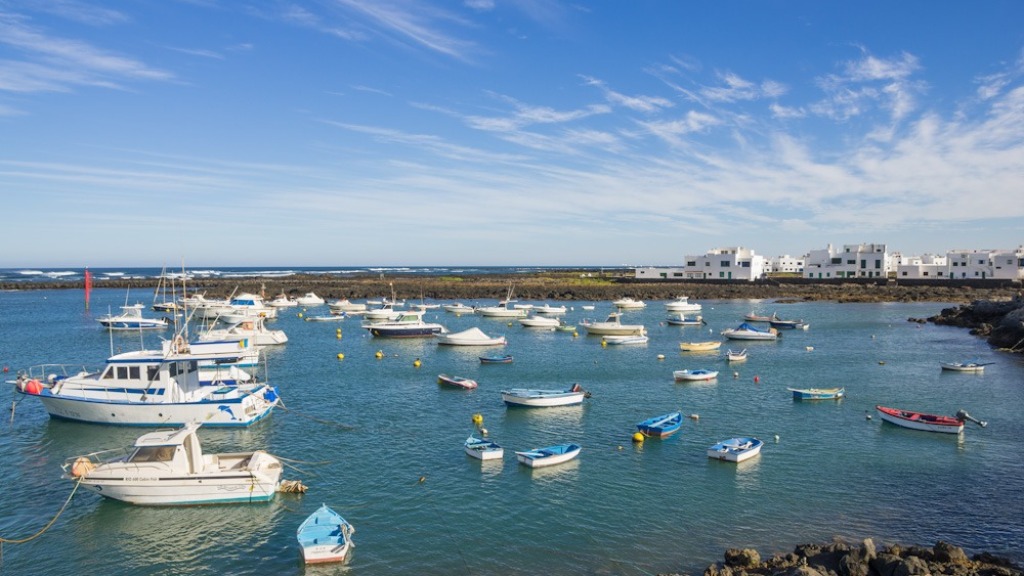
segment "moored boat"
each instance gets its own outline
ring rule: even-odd
[[[673,372],[673,376],[676,381],[705,381],[715,379],[718,375],[718,371],[716,371],[705,369],[685,369],[683,370],[678,370]]]
[[[696,341],[694,342],[681,342],[680,347],[681,351],[698,352],[718,350],[723,342],[719,341]]]
[[[486,439],[478,438],[471,434],[464,443],[464,450],[468,456],[482,460],[496,460],[503,458],[503,448],[495,442]]]
[[[362,327],[375,337],[411,338],[418,337],[432,337],[438,334],[446,333],[444,326],[438,323],[425,322],[422,318],[422,312],[410,312],[401,313],[395,320],[379,322],[363,322]]]
[[[779,337],[778,330],[773,327],[766,329],[756,327],[746,322],[744,322],[736,328],[726,329],[720,333],[728,339],[739,340],[760,340],[771,341],[775,340]]]
[[[682,413],[677,411],[663,415],[650,418],[640,422],[636,426],[639,432],[645,436],[652,437],[666,437],[680,431],[682,420]]]
[[[112,330],[135,330],[158,329],[165,329],[170,326],[170,322],[168,318],[164,317],[160,318],[151,318],[143,316],[142,312],[146,307],[140,303],[132,305],[126,305],[121,307],[121,314],[108,314],[97,317],[97,321],[105,328]]]
[[[628,345],[645,344],[649,341],[649,337],[644,334],[639,335],[610,335],[602,337],[602,344],[611,345]]]
[[[243,383],[223,382],[219,376],[209,377],[207,367],[231,367],[253,356],[255,349],[249,341],[208,342],[186,343],[181,336],[164,342],[161,350],[140,350],[110,356],[102,369],[73,372],[67,367],[55,364],[35,366],[20,374],[14,382],[17,391],[38,398],[51,417],[100,424],[139,426],[183,425],[190,422],[203,422],[205,426],[248,426],[268,415],[279,402],[277,389],[253,377]]]
[[[840,399],[845,396],[845,388],[841,387],[835,388],[809,388],[805,389],[787,388],[793,395],[793,400],[821,400]]]
[[[438,344],[444,345],[463,346],[501,346],[507,343],[505,336],[497,336],[493,337],[488,335],[476,327],[473,327],[462,331],[453,333],[439,333],[436,335]]]
[[[152,432],[140,436],[129,451],[111,450],[70,458],[63,464],[64,478],[73,480],[105,497],[133,504],[160,506],[260,502],[272,499],[280,483],[282,464],[277,458],[261,450],[236,453],[204,454],[196,432],[200,424],[193,421],[178,429]]]
[[[747,350],[735,351],[729,349],[726,353],[726,358],[728,362],[742,362],[747,360]]]
[[[702,310],[702,304],[688,302],[688,296],[680,296],[673,300],[665,303],[666,310],[670,312],[698,312]]]
[[[584,320],[579,324],[584,328],[588,335],[641,335],[646,332],[645,327],[640,324],[621,324],[621,313],[617,312],[613,312],[602,322]]]
[[[962,432],[965,420],[970,420],[982,427],[988,426],[986,422],[978,421],[961,409],[953,416],[937,415],[876,405],[876,409],[883,421],[907,428],[924,431],[955,434]]]
[[[549,330],[555,329],[561,325],[561,320],[555,317],[543,316],[531,316],[529,317],[519,318],[518,321],[523,327],[530,328],[541,328]]]
[[[706,451],[709,458],[717,459],[732,462],[741,462],[751,458],[759,454],[764,442],[756,438],[750,437],[738,437],[722,441],[713,445]]]
[[[473,379],[457,376],[445,374],[438,374],[438,383],[440,384],[463,389],[473,389],[478,387],[478,383]]]
[[[297,305],[310,307],[315,306],[319,306],[325,304],[325,300],[313,292],[309,292],[301,296],[296,298],[295,301]]]
[[[510,363],[514,360],[512,355],[500,355],[498,356],[483,356],[479,357],[481,364],[503,364]]]
[[[464,304],[460,302],[454,302],[456,303],[442,305],[442,307],[446,312],[453,313],[457,315],[470,314],[474,314],[476,309],[473,307]]]
[[[806,330],[810,325],[802,320],[791,320],[779,318],[778,316],[773,314],[773,316],[769,319],[769,323],[772,328],[781,329],[801,329]]]
[[[702,325],[706,324],[702,316],[699,315],[687,317],[683,311],[674,316],[669,317],[664,321],[670,325],[689,326]]]
[[[641,300],[636,300],[630,297],[624,297],[614,301],[611,303],[620,310],[636,310],[645,308],[646,304]]]
[[[983,372],[986,365],[991,363],[980,363],[976,361],[965,361],[963,362],[940,362],[941,369],[946,371],[967,372]]]
[[[299,527],[296,534],[304,563],[309,564],[336,562],[342,562],[347,560],[350,550],[354,545],[351,540],[351,536],[355,531],[354,527],[350,524],[338,513],[323,503],[321,507],[308,516]]]
[[[591,396],[577,383],[567,389],[563,390],[536,389],[514,388],[500,391],[503,401],[509,406],[540,407],[550,407],[582,404],[584,398]]]
[[[517,451],[516,454],[519,463],[532,468],[537,468],[555,465],[569,461],[578,456],[581,450],[581,445],[572,443],[563,444],[534,449],[527,451]]]
[[[754,312],[750,312],[744,316],[744,320],[748,322],[770,322],[773,316],[764,315],[760,315]]]

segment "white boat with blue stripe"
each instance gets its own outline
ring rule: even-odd
[[[18,392],[38,398],[51,417],[97,424],[156,427],[200,422],[207,426],[245,427],[267,416],[280,401],[276,388],[252,376],[242,383],[214,379],[203,366],[228,366],[251,354],[249,341],[198,343],[187,344],[180,336],[171,341],[165,341],[161,350],[141,350],[114,355],[98,370],[81,369],[55,364],[35,366],[22,373],[12,382]]]
[[[542,448],[538,448],[527,451],[516,451],[518,462],[531,468],[537,468],[555,465],[569,461],[577,457],[581,450],[581,446],[573,443],[557,445]]]
[[[105,497],[137,505],[170,506],[205,504],[265,502],[272,499],[278,488],[283,465],[277,458],[262,450],[234,453],[204,454],[196,432],[201,424],[191,423],[178,429],[152,432],[140,436],[131,448],[110,450],[69,458],[62,466],[65,479],[73,480]]]

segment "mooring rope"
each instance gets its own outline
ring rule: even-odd
[[[3,554],[2,553],[3,544],[7,543],[12,544],[20,544],[29,542],[39,537],[52,527],[62,514],[70,503],[81,483],[84,477],[80,477],[76,482],[74,487],[64,503],[53,518],[42,528],[38,531],[30,536],[24,538],[16,539],[7,538],[0,536],[0,561],[2,561]]]

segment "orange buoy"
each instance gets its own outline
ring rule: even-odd
[[[42,390],[42,384],[36,379],[32,379],[26,382],[23,389],[25,393],[33,395],[37,395],[41,394]]]
[[[759,376],[754,376],[754,381],[755,383],[759,383],[760,379],[759,380]]]

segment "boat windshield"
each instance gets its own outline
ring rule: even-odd
[[[139,447],[131,456],[127,461],[132,463],[147,462],[169,462],[173,459],[175,446],[147,446]]]

